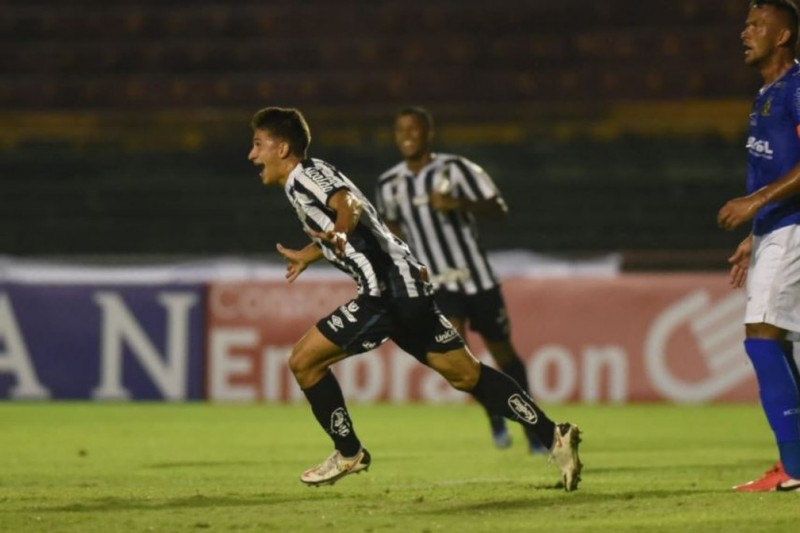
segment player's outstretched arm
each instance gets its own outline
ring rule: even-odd
[[[277,250],[284,258],[287,262],[287,270],[285,276],[290,284],[312,263],[318,260],[322,257],[322,251],[316,243],[311,243],[301,250],[295,250],[286,248],[279,243],[276,246]]]

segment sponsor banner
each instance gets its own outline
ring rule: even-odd
[[[200,284],[117,285],[0,283],[0,398],[14,399],[183,400],[204,398],[205,287]]]
[[[654,274],[607,277],[509,278],[502,284],[511,320],[514,345],[526,364],[533,394],[543,402],[609,402],[662,401],[682,402],[745,401],[757,400],[757,385],[742,345],[745,292],[730,290],[725,273],[713,274]],[[320,319],[355,297],[354,285],[345,279],[338,281],[298,281],[290,285],[283,280],[239,283],[211,283],[208,298],[208,397],[213,400],[239,400],[294,401],[304,399],[286,365],[294,343]],[[405,401],[448,402],[467,401],[467,395],[451,389],[443,379],[389,342],[334,366],[347,398],[363,401]],[[478,338],[470,335],[470,343],[477,355],[488,364],[492,361]]]
[[[515,345],[525,359],[534,394],[544,401],[618,402],[667,400],[675,402],[750,401],[759,398],[754,373],[743,348],[744,332],[743,320],[746,297],[744,291],[730,289],[727,274],[632,274],[602,279],[578,278],[549,279],[509,279],[504,284]]]

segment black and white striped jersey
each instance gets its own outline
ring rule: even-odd
[[[476,222],[473,214],[459,211],[441,212],[433,209],[428,200],[433,189],[473,200],[483,200],[497,197],[503,201],[498,190],[490,176],[479,166],[463,157],[446,154],[434,154],[432,162],[415,175],[403,161],[379,176],[376,193],[376,206],[383,219],[399,224],[406,240],[417,257],[428,266],[433,275],[432,280],[437,287],[451,291],[472,294],[497,286],[498,281],[479,242]]]
[[[412,254],[407,244],[393,234],[381,220],[375,208],[357,187],[345,176],[331,165],[319,159],[305,159],[290,174],[285,185],[286,193],[307,233],[309,229],[319,232],[333,230],[337,213],[327,206],[332,195],[345,188],[365,204],[356,228],[348,235],[348,242],[343,258],[337,255],[330,244],[319,239],[313,239],[321,248],[325,258],[356,281],[359,293],[371,296],[390,296],[413,297],[432,294],[432,286],[422,278],[423,265]]]

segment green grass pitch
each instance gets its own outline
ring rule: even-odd
[[[800,528],[800,493],[737,494],[729,487],[761,473],[777,458],[769,429],[757,405],[709,406],[548,406],[550,416],[579,423],[584,432],[582,455],[585,466],[581,488],[572,494],[553,488],[560,475],[543,457],[527,455],[520,428],[514,428],[515,445],[501,452],[492,447],[482,411],[475,405],[351,406],[357,432],[374,456],[370,472],[348,477],[331,487],[309,488],[297,481],[301,471],[325,458],[332,448],[305,405],[280,406],[268,405],[28,403],[0,403],[0,532],[230,532],[383,532],[488,531],[607,532],[646,531],[795,532]]]

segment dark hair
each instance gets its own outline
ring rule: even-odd
[[[789,21],[790,38],[789,45],[793,50],[796,48],[798,39],[798,26],[800,23],[800,13],[794,0],[751,0],[750,4],[751,8],[756,7],[770,6],[787,16]]]
[[[310,129],[305,119],[300,111],[293,108],[267,107],[256,112],[251,121],[252,130],[263,130],[288,143],[292,154],[299,157],[305,158],[311,139]]]
[[[433,118],[430,112],[426,108],[419,106],[407,106],[400,109],[396,114],[396,118],[403,116],[415,116],[421,119],[425,124],[428,130],[433,130],[434,124]]]

